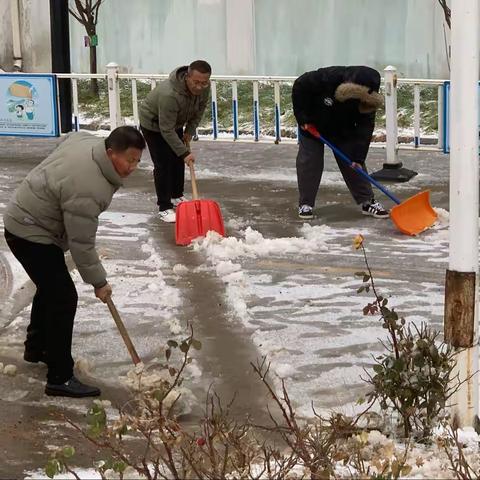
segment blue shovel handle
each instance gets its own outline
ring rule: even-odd
[[[351,167],[386,195],[393,201],[398,205],[402,202],[397,198],[361,168],[354,167],[352,164],[353,162],[341,151],[334,145],[327,140],[318,132],[314,126],[310,125],[306,130],[307,131],[316,138],[321,141],[331,149],[334,153],[340,157],[342,161]]]

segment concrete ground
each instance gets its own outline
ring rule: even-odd
[[[300,414],[311,415],[311,400],[318,410],[349,409],[367,388],[359,376],[372,364],[371,355],[382,351],[378,339],[385,336],[378,319],[362,315],[362,307],[371,300],[370,295],[355,293],[361,282],[353,273],[365,269],[361,253],[352,249],[352,240],[357,233],[364,234],[369,260],[380,290],[408,320],[425,321],[441,328],[443,308],[443,282],[448,259],[448,232],[444,223],[417,237],[404,236],[388,221],[362,216],[353,203],[330,154],[317,201],[316,218],[305,227],[296,214],[297,193],[295,171],[296,145],[199,142],[193,145],[197,156],[198,182],[201,196],[219,201],[227,229],[228,240],[211,239],[193,247],[176,247],[173,226],[161,223],[156,216],[151,164],[146,152],[141,168],[133,174],[115,197],[108,212],[102,215],[98,235],[98,248],[113,286],[115,302],[143,361],[149,363],[162,356],[167,339],[186,337],[189,322],[202,345],[186,378],[188,410],[182,419],[194,423],[198,419],[207,390],[212,386],[226,400],[236,394],[236,416],[249,414],[264,422],[267,399],[264,388],[253,373],[249,363],[265,355],[271,363],[272,381],[284,378]],[[90,466],[94,453],[61,418],[63,414],[82,424],[89,400],[52,399],[43,394],[45,366],[27,364],[22,360],[23,344],[33,287],[0,238],[0,362],[17,365],[17,376],[0,375],[0,478],[16,477],[44,466],[53,447],[72,443],[78,447],[78,465]],[[106,307],[95,299],[91,290],[72,269],[80,297],[74,336],[74,355],[83,365],[79,374],[102,387],[103,397],[119,406],[130,396],[121,379],[131,367],[131,361]],[[24,139],[0,137],[0,214],[22,178],[55,147],[59,139]],[[448,210],[448,157],[439,153],[401,151],[400,158],[406,167],[420,172],[411,182],[390,186],[402,200],[423,189],[430,189],[433,206]],[[371,149],[368,162],[371,172],[381,167],[385,150]],[[391,207],[391,202],[379,193],[377,197]]]

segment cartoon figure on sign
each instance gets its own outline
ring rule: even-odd
[[[23,118],[23,115],[24,109],[23,105],[19,104],[15,106],[16,116],[19,118]]]
[[[38,107],[38,94],[36,88],[29,82],[22,80],[18,80],[9,85],[7,92],[7,104],[8,110],[12,115],[19,120],[21,119],[26,120],[33,120],[35,115],[35,107]]]
[[[29,120],[33,120],[34,116],[34,101],[30,99],[26,101],[26,105],[25,110],[26,115]]]

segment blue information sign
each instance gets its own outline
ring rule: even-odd
[[[47,137],[59,135],[56,79],[55,75],[41,74],[19,74],[1,73],[0,78],[0,135],[35,136],[42,136]]]

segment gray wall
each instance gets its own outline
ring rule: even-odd
[[[20,9],[21,41],[24,71],[35,72],[49,72],[51,68],[50,24],[49,13],[49,0],[20,0]],[[13,63],[12,28],[11,21],[10,0],[0,0],[0,65],[7,70],[11,70]]]
[[[113,61],[132,72],[163,73],[198,58],[208,59],[217,74],[251,74],[294,75],[322,66],[336,64],[367,64],[381,69],[390,64],[395,65],[402,76],[430,78],[448,78],[443,29],[443,14],[436,0],[122,0],[106,0],[101,8],[98,29],[99,40],[98,55],[99,71],[103,71],[106,64]],[[49,0],[21,0],[22,45],[26,71],[49,71],[50,67]],[[88,49],[83,46],[84,29],[78,22],[70,18],[72,71],[89,72]],[[0,0],[0,66],[12,67],[11,33],[9,0]]]

